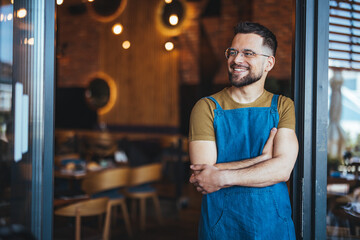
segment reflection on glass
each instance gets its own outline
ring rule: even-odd
[[[327,202],[327,233],[328,239],[359,239],[360,235],[360,177],[359,175],[360,167],[360,63],[359,30],[360,22],[358,10],[360,9],[360,3],[356,2],[346,2],[335,0],[331,0],[330,5],[329,48],[329,114],[328,139],[328,167]]]
[[[358,239],[360,236],[360,178],[359,174],[360,168],[360,72],[351,70],[329,69],[329,116],[328,139],[328,174],[327,197],[328,201],[327,206],[327,235],[333,239]]]
[[[12,70],[13,56],[12,52],[13,46],[13,30],[13,24],[12,17],[13,7],[10,1],[0,1],[0,75],[0,224],[8,224],[10,220],[10,178],[11,180],[10,169],[11,161],[9,147],[9,138],[8,134],[10,129],[11,118],[12,78]]]

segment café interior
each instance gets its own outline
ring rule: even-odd
[[[261,23],[273,31],[277,37],[279,46],[274,69],[269,73],[265,88],[270,91],[293,98],[292,80],[293,1],[226,0],[56,0],[56,44],[54,166],[54,206],[53,239],[197,239],[197,227],[200,214],[201,196],[188,181],[190,175],[187,137],[190,112],[196,101],[228,86],[227,70],[224,52],[233,39],[233,27],[237,22],[248,20]],[[330,5],[329,85],[329,101],[326,232],[329,239],[360,239],[360,190],[359,179],[360,157],[360,79],[358,61],[343,55],[349,54],[347,40],[340,38],[348,35],[345,30],[351,27],[347,13],[358,14],[360,4],[337,0],[331,0]],[[0,225],[6,225],[10,217],[10,201],[12,192],[17,192],[9,184],[11,176],[6,170],[12,157],[8,145],[7,131],[11,124],[11,65],[1,60],[0,91]],[[1,19],[0,27],[12,21],[4,15]],[[12,1],[2,1],[0,7],[4,7]],[[351,51],[360,53],[355,47]],[[27,44],[31,44],[31,39],[27,39]]]
[[[111,206],[108,222],[104,221],[102,233],[105,239],[196,239],[200,209],[201,195],[188,183],[190,165],[187,148],[188,121],[192,107],[198,99],[222,89],[228,84],[224,51],[231,42],[233,36],[232,29],[237,22],[248,18],[250,6],[257,6],[252,1],[157,1],[113,1],[113,5],[101,1],[83,2],[76,0],[65,0],[62,4],[57,6],[57,64],[55,126],[55,190],[54,202],[55,206],[54,217],[54,239],[67,239],[69,233],[76,234],[75,228],[69,228],[69,222],[74,223],[74,217],[67,219],[69,199],[93,196],[109,188],[107,181],[119,178],[119,184],[110,188],[121,188],[126,200],[110,200]],[[290,61],[280,52],[278,69],[274,75],[274,89],[289,94]],[[85,239],[89,236],[93,223],[82,220],[79,230]],[[125,183],[126,174],[122,172],[126,166],[129,170],[130,182]],[[291,38],[280,40],[284,42],[284,50],[290,47]],[[283,4],[289,11],[283,14],[290,20],[291,5]],[[291,31],[290,23],[281,30],[284,34]],[[87,187],[96,181],[98,189]],[[147,189],[148,183],[152,183],[152,190]],[[282,65],[288,72],[279,71]]]

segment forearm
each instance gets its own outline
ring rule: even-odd
[[[259,156],[254,158],[236,161],[232,162],[222,163],[218,163],[214,165],[216,167],[222,170],[233,170],[247,168],[255,165],[259,163],[269,159],[269,157],[265,155],[261,155]]]
[[[277,129],[273,128],[270,133],[269,137],[264,147],[261,155],[254,158],[249,159],[245,159],[237,161],[225,163],[215,164],[216,167],[222,170],[229,169],[241,169],[250,167],[255,165],[259,163],[272,158],[273,148],[273,142]]]
[[[289,129],[280,129],[277,134],[274,140],[274,152],[273,157],[265,161],[260,162],[252,166],[245,168],[233,170],[222,170],[221,173],[222,183],[226,186],[232,186],[236,185],[254,187],[263,187],[272,185],[280,182],[284,182],[288,180],[290,176],[298,154],[298,144],[296,135],[294,131]]]
[[[224,187],[235,186],[260,187],[264,187],[268,186],[273,185],[280,182],[284,182],[288,180],[290,176],[292,170],[292,166],[287,166],[283,164],[284,159],[276,158],[272,158],[249,167],[240,169],[233,169],[221,170],[221,174],[222,184]]]

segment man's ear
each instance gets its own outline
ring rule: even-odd
[[[265,72],[267,72],[271,71],[275,64],[275,57],[273,56],[269,56],[266,61]]]

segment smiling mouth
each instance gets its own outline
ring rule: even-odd
[[[244,72],[249,70],[249,67],[242,65],[232,65],[231,68],[232,68],[234,72]]]

